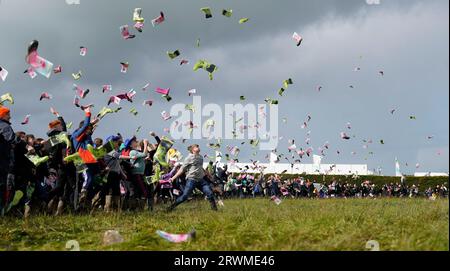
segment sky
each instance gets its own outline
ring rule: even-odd
[[[226,104],[264,104],[264,99],[270,97],[279,100],[279,143],[277,152],[287,154],[288,140],[293,138],[298,148],[313,147],[315,155],[327,140],[330,145],[321,163],[338,164],[368,164],[369,169],[381,168],[384,174],[395,174],[394,161],[397,156],[404,173],[449,171],[449,2],[445,0],[381,0],[379,5],[370,5],[364,0],[286,0],[280,1],[258,0],[233,1],[183,0],[88,0],[80,0],[80,5],[68,5],[65,0],[0,0],[0,28],[3,34],[0,44],[0,66],[10,71],[6,81],[0,81],[0,95],[9,92],[15,97],[15,104],[11,105],[13,129],[45,137],[48,123],[54,119],[48,108],[53,107],[76,126],[83,118],[83,113],[72,104],[75,93],[72,89],[74,83],[91,91],[81,104],[95,103],[94,113],[106,105],[109,96],[134,88],[137,92],[134,103],[121,102],[123,110],[102,120],[94,136],[105,137],[118,132],[129,137],[141,126],[138,137],[148,137],[149,130],[164,135],[163,129],[171,124],[161,118],[161,111],[168,111],[176,103],[193,103],[186,91],[196,89],[204,104],[214,103],[224,108]],[[33,79],[23,72],[27,67],[25,56],[28,44],[35,39],[40,41],[39,54],[56,65],[61,65],[64,71],[47,78],[39,76]],[[225,140],[221,151],[226,152],[225,145],[238,146],[241,150],[238,160],[246,163],[251,159],[264,162],[268,151],[255,152],[249,144],[241,145],[241,140]],[[193,64],[200,59],[206,59],[219,67],[211,82],[205,71],[193,71]],[[132,27],[133,9],[141,7],[146,21],[143,33],[138,33]],[[185,147],[191,143],[200,143],[203,153],[213,155],[214,151],[206,146],[210,142],[204,139],[175,144],[186,155]],[[123,40],[118,27],[126,24],[137,35],[135,39]],[[171,88],[172,101],[168,103],[154,92],[156,87]],[[278,90],[288,77],[294,80],[282,97],[278,96]],[[165,12],[166,21],[153,28],[150,20]],[[207,20],[201,11],[201,7],[211,7],[214,17]],[[181,50],[181,57],[169,60],[166,51]],[[298,48],[291,36],[295,31],[304,38]],[[120,62],[130,62],[127,74],[120,73]],[[50,100],[38,101],[44,90],[54,97]],[[233,16],[228,18],[221,15],[222,9],[233,9]],[[101,90],[106,83],[113,86],[112,92],[103,94]],[[71,74],[80,71],[84,74],[80,80],[74,81]],[[19,124],[28,113],[32,116],[28,125]],[[300,127],[309,114],[312,118],[305,130]],[[349,141],[340,139],[340,132],[346,132],[352,137]],[[141,105],[147,98],[155,102],[151,108]],[[83,58],[79,53],[80,45],[89,49]],[[179,66],[182,57],[191,61],[188,65]],[[140,114],[134,116],[128,112],[134,106]],[[238,24],[239,18],[250,18],[246,24]],[[309,130],[311,141],[309,146],[304,142]],[[368,139],[374,140],[366,150],[363,146]],[[312,163],[312,158],[304,158],[301,163]],[[140,89],[147,83],[151,85],[145,92]],[[246,97],[245,102],[238,99],[242,95]],[[200,38],[200,47],[195,46]],[[397,109],[392,116],[391,109]]]

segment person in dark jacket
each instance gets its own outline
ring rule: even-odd
[[[114,149],[108,153],[106,155],[104,159],[106,164],[107,176],[107,181],[106,185],[102,188],[102,196],[105,195],[105,200],[104,211],[108,213],[115,209],[119,211],[121,207],[120,200],[121,196],[120,185],[121,180],[125,179],[126,175],[121,166],[123,160],[130,158],[127,156],[123,156],[119,150],[120,147],[123,141],[122,137],[117,135],[109,137],[107,141],[113,141]]]
[[[153,158],[159,145],[161,142],[161,140],[159,136],[157,136],[155,132],[150,132],[150,135],[156,140],[156,144],[149,144],[148,149],[148,156],[145,162],[145,171],[144,175],[147,180],[151,179],[151,175],[152,177],[154,172],[153,167]],[[150,211],[151,210],[153,210],[154,198],[155,195],[157,191],[155,191],[157,186],[153,183],[148,183],[148,196],[150,200],[148,202]]]
[[[0,216],[4,215],[4,207],[8,204],[10,199],[10,195],[14,190],[14,178],[11,171],[12,171],[14,163],[13,147],[21,141],[19,137],[17,137],[13,130],[11,126],[10,119],[11,121],[10,111],[8,108],[0,106]]]
[[[67,153],[67,149],[71,147],[68,134],[65,119],[56,112],[57,119],[49,123],[49,131],[46,133],[49,138],[47,146],[50,158],[48,162],[48,168],[56,171],[58,176],[56,185],[49,193],[49,199],[48,208],[51,213],[54,208],[54,203],[58,202],[56,213],[57,216],[63,213],[64,205],[68,200],[70,191],[73,186],[75,179],[76,170],[73,164],[64,162],[64,158]]]
[[[26,192],[34,188],[36,184],[36,179],[35,175],[36,170],[36,166],[25,156],[28,152],[26,138],[26,134],[23,132],[17,132],[16,134],[21,140],[14,148],[14,164],[12,172],[15,177],[15,187],[16,191],[20,190],[23,194],[24,212],[24,217],[26,218],[30,215],[32,200],[32,192]]]

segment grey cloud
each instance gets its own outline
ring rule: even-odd
[[[143,126],[140,137],[150,130],[161,132],[168,124],[160,118],[160,112],[171,106],[152,92],[158,86],[173,88],[174,102],[191,103],[186,93],[188,89],[196,88],[201,95],[204,103],[216,102],[220,104],[239,102],[239,95],[245,95],[251,103],[260,103],[267,97],[276,97],[283,80],[292,77],[295,83],[280,100],[281,104],[280,113],[288,118],[288,124],[279,123],[284,138],[278,149],[285,153],[288,139],[295,138],[301,147],[306,131],[300,129],[300,124],[309,112],[313,118],[311,123],[312,141],[315,149],[328,140],[333,147],[323,161],[329,163],[368,163],[371,169],[381,164],[386,173],[393,173],[393,157],[398,156],[400,160],[415,164],[415,160],[423,160],[428,170],[448,171],[448,2],[443,0],[421,1],[382,1],[381,6],[368,6],[363,0],[333,1],[189,1],[141,1],[81,0],[80,6],[67,6],[64,1],[48,0],[31,1],[19,0],[3,0],[0,6],[0,26],[2,31],[12,33],[0,43],[0,64],[11,71],[6,83],[0,82],[0,93],[11,91],[18,100],[13,107],[15,130],[23,129],[42,135],[51,117],[48,108],[54,106],[76,124],[81,119],[81,112],[71,105],[73,97],[71,73],[82,69],[84,76],[77,84],[92,91],[83,103],[94,102],[98,111],[106,103],[108,96],[100,93],[102,84],[113,84],[113,93],[132,88],[139,92],[134,105],[124,104],[124,109],[120,114],[106,118],[97,133],[101,137],[120,131],[128,136],[139,126]],[[26,46],[33,38],[41,41],[40,54],[65,69],[62,75],[52,75],[50,80],[40,77],[32,80],[22,73],[25,68],[24,55]],[[145,30],[133,40],[126,41],[120,38],[119,25],[131,24],[132,9],[140,6],[147,21]],[[200,58],[205,58],[220,66],[213,82],[204,71],[192,72],[192,64]],[[179,49],[192,63],[188,66],[180,67],[178,60],[170,61],[164,52]],[[350,142],[342,142],[338,136],[347,121],[353,122],[353,131],[358,137]],[[372,138],[376,143],[371,149],[376,155],[365,160],[362,138]],[[166,13],[167,21],[155,29],[149,21],[158,15],[160,10]],[[306,38],[301,47],[297,48],[290,37],[295,30]],[[203,6],[213,7],[214,17],[207,21],[199,10]],[[53,100],[40,103],[37,98],[43,90],[54,94]],[[131,62],[129,73],[125,75],[120,73],[120,61]],[[33,114],[30,125],[22,128],[19,123],[27,113]],[[426,149],[447,149],[446,156],[437,157],[432,155],[433,151],[420,151]],[[233,18],[229,19],[219,15],[222,8],[234,9]],[[152,108],[143,107],[140,101],[151,97],[156,103]],[[250,148],[243,148],[241,160],[252,158]],[[78,55],[79,46],[86,46],[89,50],[86,58]],[[138,117],[131,116],[128,112],[133,105],[140,111]],[[250,17],[249,23],[240,26],[236,21],[242,17]],[[139,88],[149,81],[151,88],[144,93]],[[399,107],[394,118],[389,113],[390,107]],[[386,70],[386,77],[380,78],[377,73],[380,68]],[[429,132],[437,137],[431,141],[423,140]],[[414,122],[407,120],[410,114],[418,115],[418,120]],[[201,48],[195,48],[196,38],[201,38]],[[358,65],[362,67],[361,73],[354,73],[353,68]],[[321,94],[314,91],[319,84],[324,86]],[[377,145],[378,139],[385,139],[386,145]],[[334,155],[337,147],[344,155]],[[256,158],[263,159],[266,153],[262,153]],[[357,156],[349,155],[351,151],[357,151]],[[351,84],[356,85],[354,90],[347,88]],[[240,144],[227,140],[225,144]]]

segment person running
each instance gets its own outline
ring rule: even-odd
[[[182,166],[179,170],[169,181],[173,182],[176,180],[184,173],[186,174],[186,185],[183,193],[168,209],[169,212],[174,210],[178,206],[189,198],[195,188],[201,189],[206,196],[210,202],[212,210],[217,211],[217,207],[215,199],[209,183],[205,178],[208,176],[210,178],[209,174],[203,167],[203,158],[200,154],[200,150],[199,145],[195,144],[188,147],[189,154],[184,161]]]

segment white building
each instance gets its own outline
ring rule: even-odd
[[[251,163],[227,163],[229,172],[234,173],[240,173],[244,170],[248,173],[260,173],[260,169],[264,167],[264,174],[279,174],[283,173],[288,174],[296,174],[319,175],[373,175],[374,173],[368,169],[367,164],[321,164],[321,157],[314,155],[313,159],[314,163],[312,164],[296,164],[292,165],[288,163],[277,163],[275,159],[271,159],[271,163],[257,163],[258,169]],[[217,159],[216,162],[218,162],[220,167],[223,167],[224,163],[221,163],[221,159]]]
[[[442,173],[428,172],[424,173],[426,172],[418,172],[414,173],[414,176],[417,177],[449,177],[449,173]]]
[[[368,170],[368,166],[364,164],[351,164],[347,165],[341,164],[337,164],[333,165],[329,164],[322,164],[318,165],[314,164],[295,164],[292,168],[292,165],[287,163],[265,164],[261,163],[257,165],[264,169],[264,174],[279,174],[283,173],[290,174],[297,174],[320,175],[326,174],[329,175],[373,175],[373,172]],[[251,173],[259,173],[259,169],[252,169],[253,164],[249,163],[236,163],[234,164],[228,163],[228,171],[234,173],[239,173],[243,170],[249,168],[246,172]]]

